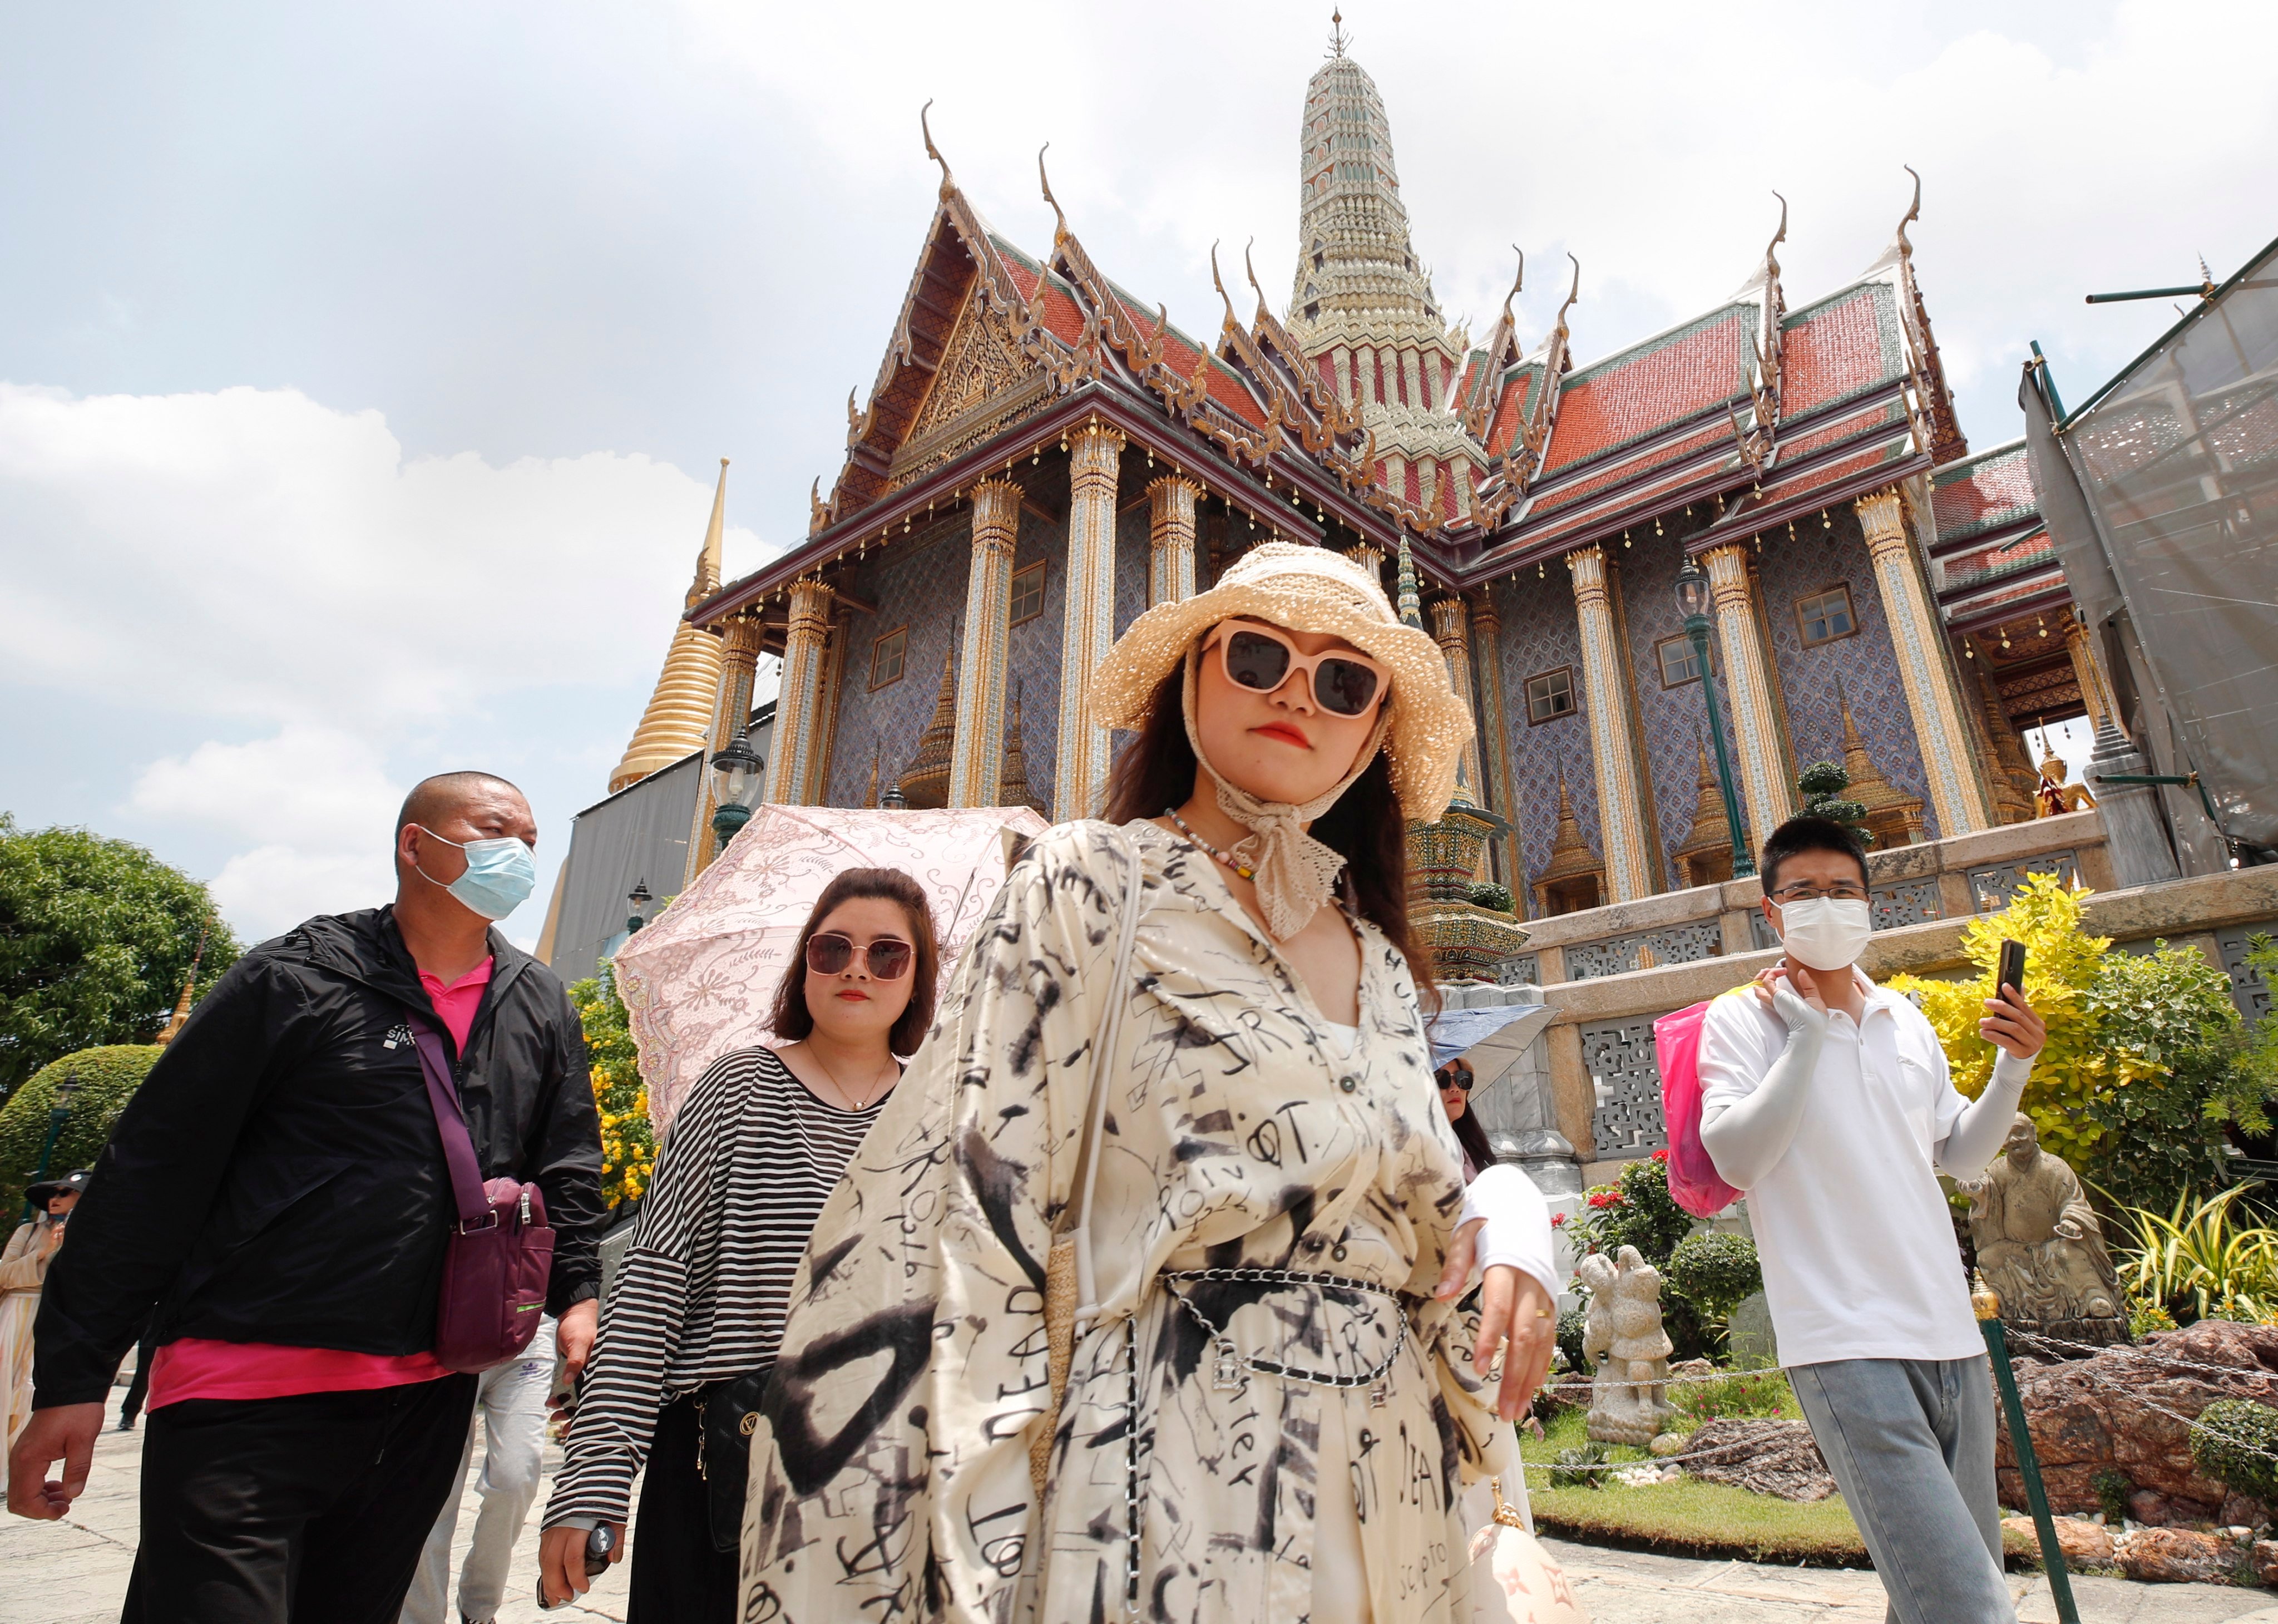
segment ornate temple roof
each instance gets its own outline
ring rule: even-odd
[[[1945,619],[1956,631],[1986,631],[1998,638],[2005,623],[2052,613],[2070,602],[2062,568],[2039,511],[2021,439],[1955,461],[1937,471],[1930,484],[1938,539],[1930,549],[1935,586]]]
[[[1579,263],[1551,332],[1530,350],[1507,302],[1482,344],[1449,328],[1411,236],[1383,98],[1339,34],[1307,88],[1300,134],[1299,252],[1288,306],[1277,316],[1242,257],[1256,309],[1243,320],[1212,255],[1223,315],[1215,338],[1197,338],[1095,264],[1038,169],[1056,223],[1050,251],[1033,255],[987,226],[926,133],[942,178],[936,213],[868,400],[849,397],[848,454],[825,499],[818,481],[808,542],[705,603],[695,617],[707,623],[906,534],[916,518],[956,504],[973,483],[1093,416],[1113,421],[1133,450],[1190,470],[1260,533],[1348,545],[1355,537],[1389,554],[1408,539],[1422,578],[1438,589],[1463,588],[1685,509],[1688,551],[1770,532],[1856,495],[1966,457],[1905,235],[1920,189],[1885,251],[1854,281],[1791,310],[1777,258],[1787,213],[1738,293],[1707,311],[1594,361],[1574,360],[1571,316],[1582,294]]]

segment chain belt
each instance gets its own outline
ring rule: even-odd
[[[1252,1267],[1220,1268],[1164,1271],[1160,1277],[1172,1287],[1171,1295],[1212,1341],[1216,1350],[1212,1384],[1214,1391],[1238,1390],[1243,1371],[1337,1390],[1371,1388],[1371,1406],[1380,1408],[1388,1401],[1388,1386],[1384,1380],[1401,1354],[1405,1340],[1405,1325],[1384,1358],[1372,1368],[1352,1375],[1310,1369],[1242,1353],[1226,1328],[1213,1322],[1176,1283],[1215,1282],[1343,1290],[1378,1298],[1399,1309],[1398,1297],[1387,1287],[1338,1275]]]

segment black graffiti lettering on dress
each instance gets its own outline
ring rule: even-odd
[[[933,1301],[903,1303],[862,1320],[839,1332],[820,1337],[778,1360],[761,1408],[772,1430],[784,1475],[794,1493],[803,1497],[818,1492],[843,1469],[909,1391],[928,1364],[934,1339]],[[845,1422],[829,1437],[818,1436],[812,1423],[813,1407],[834,1377],[883,1351],[891,1352],[890,1367]]]
[[[1435,1392],[1431,1402],[1431,1414],[1441,1440],[1440,1483],[1444,1503],[1450,1498],[1459,1480],[1460,1464],[1464,1455],[1470,1452],[1471,1440],[1468,1434],[1458,1425],[1442,1394]]]
[[[991,1233],[1028,1277],[1031,1284],[1040,1294],[1045,1286],[1046,1270],[1030,1253],[1017,1230],[1016,1214],[1025,1204],[1029,1170],[1025,1165],[1005,1160],[977,1129],[969,1129],[959,1138],[958,1159],[968,1189],[985,1216]]]
[[[985,1513],[967,1515],[967,1527],[984,1564],[1001,1577],[1011,1578],[1020,1572],[1024,1552],[1026,1527],[1031,1505],[1024,1499]],[[989,1525],[1007,1522],[1012,1521],[1008,1531],[991,1535]]]
[[[858,1248],[865,1237],[860,1229],[844,1241],[810,1255],[806,1299],[812,1302],[829,1283],[839,1265]]]
[[[1288,1117],[1288,1130],[1297,1161],[1302,1163],[1308,1159],[1308,1153],[1296,1114],[1310,1103],[1303,1100],[1291,1100],[1276,1107],[1273,1115]]]
[[[1406,1421],[1400,1425],[1398,1436],[1402,1453],[1398,1487],[1401,1501],[1430,1509],[1437,1506],[1439,1498],[1435,1489],[1441,1468],[1439,1438],[1429,1440],[1429,1445],[1411,1436]]]

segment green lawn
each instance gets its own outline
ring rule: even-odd
[[[1796,1503],[1686,1478],[1678,1482],[1628,1489],[1609,1481],[1604,1488],[1550,1488],[1547,1465],[1559,1451],[1586,1444],[1586,1414],[1569,1409],[1549,1424],[1543,1442],[1520,1433],[1533,1511],[1541,1531],[1581,1540],[1688,1555],[1730,1557],[1759,1561],[1846,1566],[1869,1566],[1863,1544],[1839,1493],[1816,1503]],[[2005,1537],[2012,1567],[2037,1567],[2037,1546],[2012,1534]],[[1615,1461],[1651,1460],[1645,1450],[1612,1445],[1609,1452]],[[1791,1395],[1781,1394],[1780,1412],[1791,1419],[1800,1419]],[[1689,1432],[1699,1420],[1680,1416],[1676,1429]],[[1770,1409],[1758,1394],[1751,1409]]]
[[[1522,1456],[1529,1462],[1528,1491],[1539,1528],[1562,1536],[1647,1548],[1676,1554],[1739,1557],[1752,1560],[1856,1566],[1867,1563],[1865,1548],[1839,1494],[1816,1503],[1795,1503],[1688,1478],[1678,1482],[1628,1489],[1609,1481],[1603,1489],[1548,1488],[1546,1465],[1560,1451],[1586,1444],[1586,1414],[1569,1409],[1549,1424],[1544,1442],[1521,1433]],[[1614,1445],[1609,1453],[1617,1461],[1646,1461],[1653,1459],[1645,1450]]]

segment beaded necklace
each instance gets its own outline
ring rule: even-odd
[[[1254,868],[1204,839],[1188,824],[1174,808],[1166,808],[1166,815],[1189,841],[1245,880],[1253,880],[1256,871]]]

